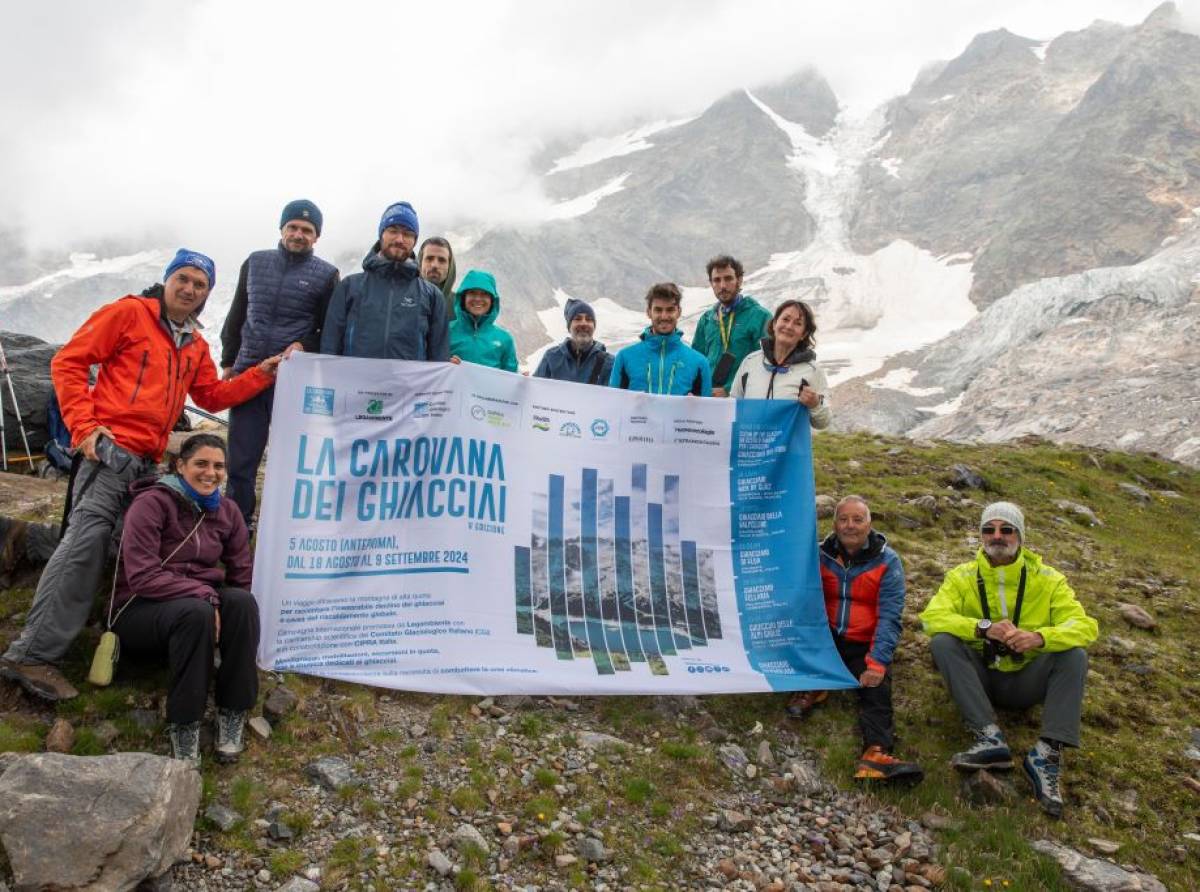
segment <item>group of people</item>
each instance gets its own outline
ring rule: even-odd
[[[223,326],[219,372],[197,319],[215,283],[215,264],[201,253],[182,248],[164,269],[163,283],[99,308],[52,360],[52,381],[77,454],[69,489],[65,531],[40,580],[22,632],[0,660],[0,675],[46,701],[69,699],[78,693],[58,667],[86,621],[118,527],[117,563],[107,622],[126,650],[167,657],[171,679],[167,702],[168,727],[175,756],[198,765],[200,728],[210,684],[215,678],[216,757],[234,761],[242,750],[245,718],[257,697],[258,612],[249,589],[257,471],[267,443],[276,368],[294,350],[360,357],[475,363],[516,373],[518,363],[513,337],[498,324],[500,293],[492,273],[470,269],[457,288],[454,252],[445,237],[426,238],[418,248],[419,219],[409,202],[392,203],[384,212],[361,272],[341,278],[336,267],[314,255],[324,219],[315,203],[301,199],[285,205],[277,247],[252,253],[241,266],[232,306]],[[1059,772],[1062,746],[1077,746],[1087,647],[1096,637],[1096,622],[1085,614],[1062,575],[1024,547],[1025,523],[1019,507],[1002,501],[984,509],[979,532],[983,543],[974,560],[954,569],[921,615],[939,668],[975,739],[952,763],[961,770],[1012,768],[1012,756],[996,723],[993,704],[1021,708],[1045,702],[1043,734],[1023,762],[1043,809],[1062,812]],[[828,381],[815,361],[816,319],[804,301],[784,300],[771,312],[742,291],[744,268],[735,258],[721,254],[705,267],[716,301],[701,317],[690,347],[679,329],[682,295],[675,283],[654,284],[644,297],[648,325],[638,341],[612,356],[596,338],[596,314],[586,301],[566,302],[567,339],[544,352],[534,376],[659,394],[795,400],[806,406],[813,428],[829,426]],[[833,532],[819,545],[822,584],[832,635],[847,669],[859,680],[859,718],[864,747],[856,778],[919,781],[921,768],[893,757],[891,669],[906,592],[901,560],[872,524],[869,505],[859,496],[847,496],[836,507]],[[230,409],[228,443],[210,433],[187,438],[167,475],[154,474],[189,395],[204,410]],[[788,698],[788,714],[803,718],[828,695],[810,690]]]

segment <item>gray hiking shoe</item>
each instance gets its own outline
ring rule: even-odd
[[[955,754],[951,759],[951,767],[961,771],[974,771],[982,769],[993,770],[1004,770],[1013,768],[1012,754],[999,727],[993,724],[973,731],[975,738],[973,745],[967,749]]]
[[[188,763],[192,768],[200,769],[200,722],[195,722],[179,724],[168,724],[167,729],[172,748],[173,758]]]
[[[232,710],[219,708],[217,713],[216,728],[216,739],[214,751],[214,757],[218,762],[225,763],[236,762],[244,749],[244,731],[247,713],[243,710]]]
[[[49,664],[37,663],[22,663],[0,658],[0,676],[16,683],[28,693],[45,701],[54,702],[71,699],[78,696],[78,691],[57,668]]]
[[[1063,810],[1063,801],[1060,784],[1061,772],[1061,751],[1040,739],[1024,758],[1023,765],[1026,774],[1032,784],[1035,795],[1042,810],[1051,817],[1060,818]]]

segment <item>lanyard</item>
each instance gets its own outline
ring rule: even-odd
[[[1014,613],[1012,619],[1013,625],[1019,628],[1019,621],[1026,583],[1026,568],[1023,564],[1020,573],[1017,598]],[[984,619],[990,620],[985,584],[980,571],[977,567],[977,584],[981,605],[981,609]]]
[[[736,311],[725,313],[719,309],[717,313],[717,321],[723,350],[728,351],[733,332],[734,322],[736,315]],[[729,321],[726,323],[726,316]]]

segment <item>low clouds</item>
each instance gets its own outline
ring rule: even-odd
[[[325,253],[367,247],[379,212],[389,201],[408,198],[432,227],[477,220],[520,222],[538,217],[547,207],[528,159],[550,140],[618,130],[642,120],[693,114],[728,90],[774,80],[810,63],[824,73],[842,101],[863,108],[905,91],[924,62],[956,55],[976,33],[999,27],[1043,40],[1101,17],[1132,24],[1149,14],[1153,3],[1114,0],[1059,3],[930,2],[916,5],[861,1],[821,10],[793,2],[693,0],[581,2],[441,2],[437,4],[251,4],[227,1],[99,4],[70,0],[40,9],[6,3],[0,28],[0,74],[6,85],[0,107],[5,125],[0,141],[5,220],[22,226],[36,243],[87,242],[110,236],[156,244],[182,242],[211,250],[229,266],[272,237],[281,204],[301,195],[317,200],[326,214]],[[1194,22],[1194,2],[1180,5]]]

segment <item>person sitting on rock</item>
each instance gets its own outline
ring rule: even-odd
[[[899,760],[891,754],[894,738],[890,664],[901,633],[901,616],[907,592],[902,563],[883,535],[873,529],[869,505],[863,497],[850,494],[836,504],[834,529],[821,544],[819,554],[825,605],[835,644],[848,671],[858,679],[858,717],[864,750],[855,767],[855,779],[918,783],[924,774],[916,764]],[[827,691],[806,691],[793,694],[786,709],[790,717],[803,718],[829,695]]]
[[[457,294],[458,310],[449,328],[451,363],[467,362],[512,372],[517,372],[518,363],[514,341],[509,332],[494,323],[500,312],[500,300],[495,279],[491,273],[473,269],[467,273]]]
[[[1081,708],[1088,663],[1086,649],[1098,636],[1098,623],[1085,612],[1062,573],[1045,564],[1040,556],[1025,548],[1025,518],[1019,506],[1008,502],[996,502],[983,509],[980,526],[982,545],[973,560],[953,568],[920,616],[931,642],[933,656],[948,689],[974,737],[974,745],[952,757],[951,766],[962,771],[1012,769],[1012,754],[995,717],[994,704],[1009,709],[1025,709],[1044,703],[1041,734],[1022,762],[1042,810],[1058,818],[1064,810],[1060,779],[1063,747],[1079,747]]]
[[[814,351],[816,324],[812,309],[801,300],[785,300],[776,309],[767,326],[767,336],[761,340],[761,349],[747,354],[733,378],[732,396],[738,398],[799,400],[808,410],[811,426],[816,429],[826,429],[833,418],[826,396],[829,388],[825,374],[815,362],[816,356]]]
[[[173,472],[158,479],[143,478],[133,485],[135,497],[125,517],[112,608],[112,627],[126,652],[168,659],[170,677],[167,707],[168,730],[174,757],[199,766],[199,736],[210,680],[215,676],[216,729],[215,756],[219,762],[235,762],[242,751],[245,716],[257,700],[258,682],[255,658],[260,632],[258,606],[250,591],[252,561],[247,526],[235,502],[221,496],[220,487],[226,478],[225,442],[215,434],[201,433],[184,440]],[[214,672],[214,646],[220,654],[220,666]]]

